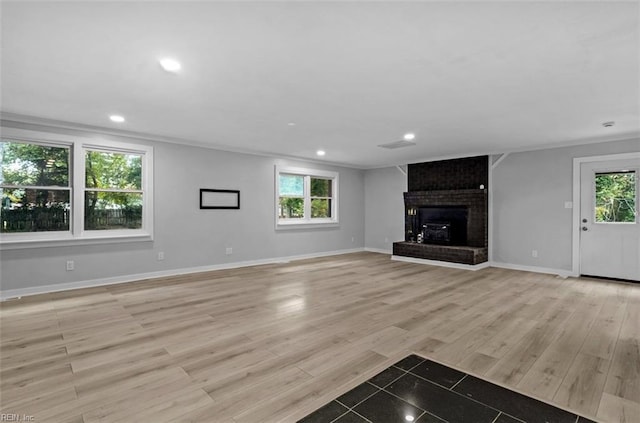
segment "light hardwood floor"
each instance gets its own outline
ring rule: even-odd
[[[475,272],[390,261],[388,254],[357,253],[318,259],[197,274],[29,297],[1,303],[1,412],[32,416],[36,422],[261,422],[294,421],[408,354],[413,352],[602,422],[640,422],[640,285],[584,279],[562,279],[549,275],[490,268]]]

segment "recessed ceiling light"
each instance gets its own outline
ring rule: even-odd
[[[294,126],[297,125],[293,122],[290,122],[286,125],[290,126]]]
[[[118,123],[121,123],[125,121],[125,119],[123,116],[119,115],[110,115],[109,117],[111,121]]]
[[[403,139],[409,141],[415,139],[415,134],[411,133],[406,133],[403,137]]]
[[[171,58],[164,58],[159,61],[159,62],[162,67],[165,71],[173,73],[177,73],[181,68],[181,64],[176,60]]]
[[[327,153],[323,150],[319,150],[315,153],[319,156],[323,156]]]
[[[611,127],[615,125],[615,122],[613,121],[610,121],[602,123],[603,126],[606,127]]]

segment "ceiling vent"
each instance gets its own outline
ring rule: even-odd
[[[404,140],[399,140],[401,141],[397,141],[389,143],[378,145],[378,147],[380,147],[388,149],[394,149],[408,147],[417,145],[416,144],[416,143]]]

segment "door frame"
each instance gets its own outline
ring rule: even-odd
[[[578,277],[580,274],[580,238],[581,190],[581,165],[584,163],[604,161],[615,160],[636,159],[640,159],[640,152],[624,153],[573,158],[573,170],[572,221],[572,267],[571,276]]]

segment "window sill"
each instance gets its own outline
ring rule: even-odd
[[[329,228],[336,228],[340,226],[338,221],[330,220],[332,221],[314,222],[305,221],[301,222],[288,222],[284,223],[280,221],[276,223],[276,230],[316,229]]]
[[[29,239],[22,238],[8,239],[5,237],[0,237],[0,250],[28,249],[35,248],[78,246],[104,244],[124,243],[135,242],[148,242],[153,241],[152,235],[148,233],[135,231],[137,233],[125,234],[102,234],[98,235],[92,234],[74,238],[70,236],[64,237],[45,237]]]

